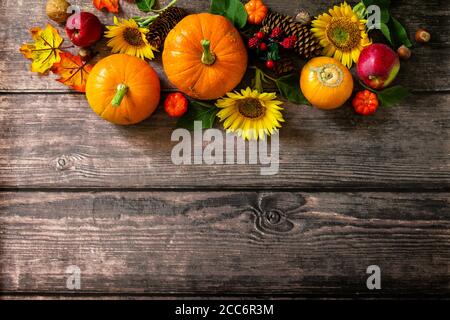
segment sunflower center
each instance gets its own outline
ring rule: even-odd
[[[248,118],[255,119],[260,117],[264,115],[266,111],[266,109],[257,98],[246,98],[246,99],[242,99],[237,101],[237,106],[239,111],[241,115]]]
[[[327,27],[326,32],[328,40],[334,44],[335,46],[343,51],[349,51],[353,49],[358,47],[361,39],[361,32],[358,23],[352,22],[349,18],[333,18]]]
[[[133,46],[140,47],[145,45],[144,41],[143,41],[141,32],[136,28],[133,28],[129,27],[124,30],[123,35],[124,40]]]

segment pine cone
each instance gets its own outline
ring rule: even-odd
[[[277,62],[275,66],[274,71],[277,75],[277,76],[281,76],[288,73],[295,71],[295,67],[294,62],[291,58],[286,58],[283,58]]]
[[[296,36],[297,40],[294,47],[295,52],[301,56],[307,59],[315,57],[321,55],[323,49],[309,28],[309,26],[303,25],[295,21],[292,17],[273,12],[269,12],[266,16],[263,22],[263,26],[273,29],[277,27],[281,28],[286,36]]]
[[[178,7],[170,7],[162,12],[158,18],[148,27],[149,31],[146,36],[147,39],[150,45],[159,50],[163,47],[165,39],[170,31],[186,16],[187,16],[187,12],[183,9]]]
[[[271,29],[268,27],[263,27],[259,30],[262,32],[266,35],[269,35],[271,33]]]

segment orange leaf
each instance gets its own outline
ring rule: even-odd
[[[93,3],[95,7],[99,10],[106,8],[109,12],[118,13],[119,11],[119,0],[93,0]]]
[[[56,81],[58,81],[80,92],[85,92],[86,82],[89,75],[93,67],[85,62],[83,62],[80,56],[76,56],[72,54],[67,52],[60,53],[61,61],[53,65],[52,72],[59,75],[61,77]]]

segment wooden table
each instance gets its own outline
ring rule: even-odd
[[[70,91],[51,78],[43,78],[29,72],[29,64],[18,51],[21,44],[29,41],[28,28],[46,25],[45,1],[25,0],[1,0],[0,5],[0,290],[1,298],[114,297],[335,297],[450,296],[450,37],[450,9],[447,1],[395,1],[394,12],[403,21],[411,35],[422,25],[432,33],[432,43],[414,48],[412,60],[403,63],[398,82],[414,92],[404,103],[393,108],[382,108],[376,116],[364,118],[355,115],[349,106],[326,113],[306,106],[286,105],[286,123],[280,134],[280,174],[270,177],[260,175],[260,165],[175,166],[170,157],[174,143],[169,140],[176,124],[160,108],[151,119],[133,127],[118,127],[101,120],[91,111],[83,95]],[[291,14],[303,7],[315,15],[337,1],[267,1],[275,11]],[[370,291],[366,286],[367,268],[370,264],[381,267],[382,289]],[[66,285],[68,266],[77,265],[81,271],[81,290],[69,290]],[[192,12],[206,11],[209,5],[207,0],[182,1],[178,3]],[[112,23],[112,15],[95,11],[91,1],[78,1],[85,9],[99,14],[104,22]],[[166,91],[172,90],[157,61],[151,63],[159,72]],[[125,17],[137,13],[132,4],[122,1]]]

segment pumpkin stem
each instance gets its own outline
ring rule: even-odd
[[[128,86],[122,83],[117,86],[116,93],[114,97],[111,102],[111,105],[114,107],[119,107],[123,99],[127,93],[129,88]]]
[[[203,55],[202,53],[201,61],[203,64],[210,65],[214,64],[216,58],[215,54],[211,52],[210,45],[210,41],[205,39],[201,41],[201,44],[203,48]]]

